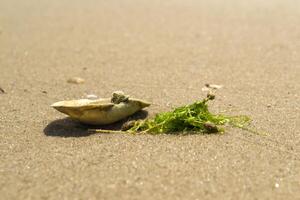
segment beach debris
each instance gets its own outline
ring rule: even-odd
[[[42,93],[46,94],[49,93],[45,90],[43,90]]]
[[[0,94],[2,94],[6,93],[4,89],[0,87]]]
[[[85,98],[92,100],[98,99],[98,96],[94,94],[89,94],[85,96],[87,97]]]
[[[116,122],[129,116],[146,107],[150,106],[150,103],[142,100],[131,98],[122,92],[118,91],[113,93],[112,98],[98,99],[94,100],[88,99],[83,99],[57,102],[51,105],[52,107],[61,112],[68,115],[73,119],[81,122],[86,124],[97,125],[101,125],[110,124]]]
[[[86,81],[82,78],[78,77],[71,77],[73,78],[69,78],[67,81],[68,83],[75,84],[82,84]]]
[[[211,84],[206,83],[205,85],[206,86],[202,88],[202,91],[207,91],[216,90],[220,89],[224,87],[223,85]]]
[[[206,98],[202,100],[194,102],[194,103],[176,108],[172,111],[159,113],[152,119],[132,121],[125,123],[120,131],[107,130],[97,129],[90,129],[89,132],[110,133],[144,133],[157,134],[162,133],[173,134],[177,134],[181,132],[205,133],[209,134],[214,133],[223,133],[226,126],[229,126],[243,129],[251,132],[255,132],[247,128],[251,121],[248,116],[229,116],[221,114],[214,114],[209,111],[208,106],[208,102],[214,100],[215,96],[209,93]]]
[[[223,85],[209,84],[205,84],[206,87],[214,89],[220,89],[224,86]]]
[[[124,92],[120,91],[115,91],[113,94],[111,101],[116,104],[118,104],[122,102],[127,102],[129,98],[129,96],[124,94]]]

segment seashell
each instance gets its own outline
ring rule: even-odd
[[[73,78],[69,78],[67,81],[68,83],[75,84],[82,84],[86,81],[82,78],[78,77],[71,77]]]
[[[224,87],[223,85],[209,84],[205,84],[205,87],[201,88],[203,89],[201,90],[205,92],[206,91],[216,90],[220,89]]]
[[[118,121],[125,118],[146,107],[150,106],[150,103],[138,99],[130,98],[121,92],[114,92],[112,98],[98,99],[94,100],[88,99],[83,99],[57,102],[51,105],[52,107],[61,112],[68,115],[73,119],[81,122],[86,124],[97,125],[101,125],[110,124]]]
[[[219,89],[223,88],[223,85],[211,84],[206,84],[204,85],[208,88],[215,89]]]

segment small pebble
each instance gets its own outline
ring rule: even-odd
[[[82,78],[78,77],[73,77],[67,80],[68,83],[77,84],[81,84],[85,82],[86,81]]]
[[[0,87],[0,94],[4,94],[5,92],[5,90],[4,89]]]
[[[211,122],[206,122],[203,124],[205,129],[210,133],[215,133],[219,131],[218,127],[213,123]]]
[[[279,188],[279,184],[277,183],[275,183],[275,188]]]
[[[42,91],[42,93],[47,94],[47,91],[43,90],[45,91]]]

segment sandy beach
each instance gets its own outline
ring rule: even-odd
[[[214,0],[210,1],[184,0],[117,0],[105,1],[55,0],[51,1],[41,0],[0,0],[0,89],[0,144],[0,199],[7,199],[164,199],[300,199],[300,193],[300,8],[300,2],[295,0],[237,1]],[[92,93],[100,97],[109,97],[114,90],[122,90],[131,96],[151,101],[152,105],[140,114],[144,117],[153,117],[157,113],[203,98],[207,94],[200,90],[206,83],[221,84],[225,87],[218,91],[216,99],[210,106],[214,112],[250,116],[256,129],[264,131],[269,135],[257,135],[237,129],[228,129],[224,135],[155,135],[105,134],[88,134],[85,126],[72,121],[49,106],[56,101],[83,98]],[[81,77],[86,81],[82,84],[71,84],[66,81],[72,77]],[[119,123],[108,128],[119,129]]]

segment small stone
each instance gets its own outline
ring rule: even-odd
[[[206,122],[203,124],[205,129],[210,133],[217,133],[219,131],[218,128],[214,123],[210,122]]]
[[[0,94],[4,94],[5,92],[5,90],[4,89],[0,87]]]
[[[68,83],[77,84],[81,84],[85,82],[86,81],[82,78],[78,77],[73,77],[67,80]]]
[[[279,184],[277,183],[275,183],[275,188],[279,188]]]
[[[45,91],[42,91],[42,93],[47,94],[47,91],[43,90]]]

